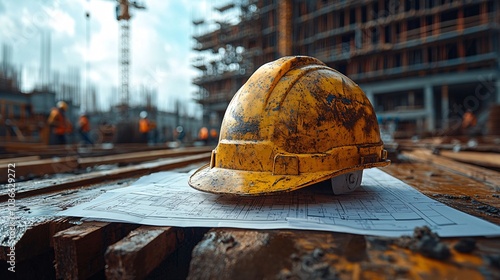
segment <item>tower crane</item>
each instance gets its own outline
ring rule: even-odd
[[[131,8],[140,9],[146,9],[145,5],[135,2],[137,1],[121,0],[113,0],[117,2],[116,7],[116,18],[120,25],[121,34],[120,35],[120,79],[121,77],[120,91],[121,105],[125,111],[128,106],[129,98],[129,82],[130,50],[130,34],[129,21],[131,17],[130,10]]]
[[[108,0],[116,3],[116,19],[119,23],[120,27],[120,56],[119,61],[120,83],[120,98],[118,106],[117,106],[120,112],[120,116],[119,121],[116,125],[117,142],[126,143],[130,140],[130,132],[135,124],[128,119],[129,95],[129,77],[130,55],[130,33],[129,22],[132,16],[130,12],[133,9],[147,9],[144,5],[135,1],[125,0]],[[87,50],[90,40],[90,31],[89,22],[90,14],[87,10],[86,14],[87,22]],[[88,65],[87,68],[87,72],[86,76],[88,76]]]
[[[120,56],[119,60],[120,64],[120,107],[125,111],[127,110],[129,98],[129,81],[130,51],[130,33],[129,22],[132,17],[130,11],[132,8],[139,9],[147,9],[144,5],[135,1],[123,0],[108,0],[111,1],[116,2],[116,18],[120,25]],[[87,50],[89,47],[88,45],[90,40],[89,29],[89,20],[90,14],[87,10],[86,14],[87,22]],[[86,70],[88,73],[88,64]]]

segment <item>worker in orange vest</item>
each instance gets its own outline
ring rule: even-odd
[[[477,124],[477,119],[472,110],[468,109],[464,114],[462,120],[462,132],[469,135],[473,134],[475,128]]]
[[[148,119],[148,115],[146,111],[142,111],[140,114],[139,126],[139,130],[141,135],[141,139],[143,143],[148,143],[150,139],[149,135],[152,130],[156,127],[156,124]]]
[[[199,134],[198,136],[200,140],[204,142],[205,145],[209,144],[208,143],[209,133],[207,128],[206,127],[202,127],[199,132]]]
[[[66,134],[71,133],[72,129],[72,125],[66,116],[66,112],[68,108],[67,102],[62,101],[57,102],[57,108],[52,108],[51,112],[47,121],[50,128],[51,134],[51,138],[49,143],[52,145],[62,145],[66,144]]]
[[[476,126],[477,122],[477,120],[475,116],[472,111],[472,110],[469,109],[464,113],[463,118],[462,124],[462,128],[466,129],[469,128]]]
[[[78,130],[84,144],[88,144],[93,145],[93,143],[91,139],[89,137],[90,128],[90,124],[88,116],[86,112],[84,111],[82,111],[79,118],[78,125]]]

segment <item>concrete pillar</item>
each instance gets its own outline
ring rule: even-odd
[[[449,110],[449,102],[448,89],[448,85],[443,85],[441,89],[441,108],[442,124],[442,128],[447,130],[449,122],[448,118]]]
[[[434,125],[435,119],[435,114],[433,106],[433,90],[432,85],[428,84],[424,87],[424,98],[425,110],[427,114],[426,119],[426,126],[427,124],[426,130],[431,131],[435,130],[435,123]]]
[[[286,56],[292,54],[292,41],[293,43],[292,36],[292,1],[287,0],[279,2],[278,11],[278,52],[279,56]]]

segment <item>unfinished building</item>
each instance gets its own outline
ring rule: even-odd
[[[371,0],[349,1],[327,0],[317,1],[295,0],[241,0],[215,8],[215,12],[220,14],[216,28],[205,32],[195,32],[199,28],[211,23],[203,20],[193,20],[196,44],[193,49],[199,52],[199,57],[192,63],[202,74],[192,81],[199,88],[194,97],[203,107],[204,124],[214,127],[219,126],[228,103],[237,90],[260,65],[286,55],[307,55],[316,57],[331,67],[345,74],[361,86],[373,104],[381,121],[396,120],[401,129],[413,133],[422,133],[431,131],[445,133],[457,127],[464,112],[469,109],[476,113],[480,121],[486,118],[491,105],[500,101],[500,2],[493,0]],[[224,14],[237,10],[239,20],[234,24]]]

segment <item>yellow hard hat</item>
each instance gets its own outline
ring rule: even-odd
[[[68,107],[67,103],[63,101],[59,101],[58,103],[57,101],[57,108],[61,109],[65,111],[66,111]]]
[[[261,66],[237,92],[228,106],[221,126],[219,143],[212,153],[210,164],[201,167],[189,178],[189,185],[198,190],[214,193],[244,195],[260,195],[291,191],[344,174],[368,168],[385,166],[390,163],[384,150],[375,113],[372,105],[359,86],[344,75],[327,66],[315,58],[303,56],[281,58]]]

